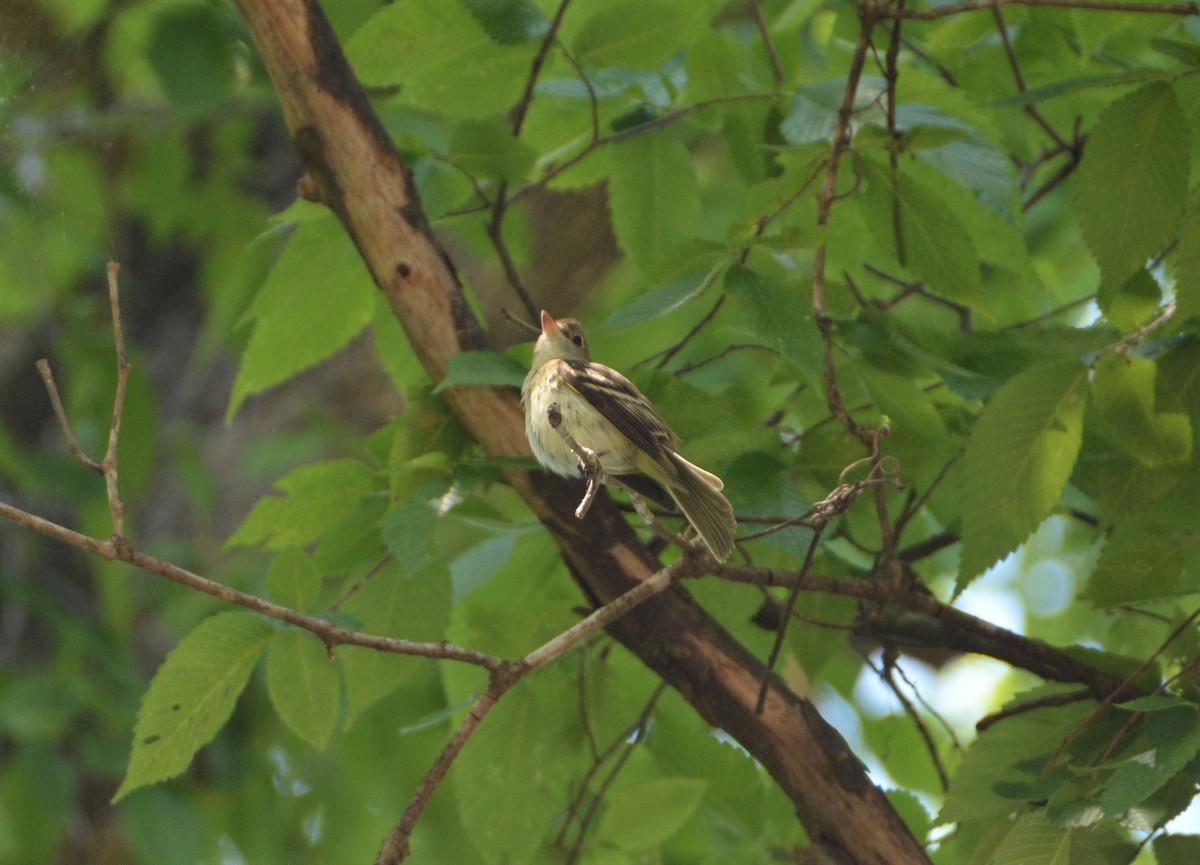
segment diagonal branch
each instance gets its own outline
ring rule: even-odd
[[[330,27],[314,0],[236,0],[237,6],[271,76],[296,145],[307,169],[308,186],[342,221],[434,382],[443,380],[452,355],[489,344],[462,293],[450,261],[434,239],[407,170],[351,72]],[[928,856],[836,732],[811,705],[774,678],[761,716],[754,713],[756,693],[764,671],[761,663],[676,584],[607,625],[608,632],[681,693],[708,723],[725,731],[761,763],[793,802],[808,834],[841,860],[909,865],[928,865]],[[505,464],[505,477],[559,544],[567,569],[588,597],[601,604],[650,579],[661,568],[607,496],[599,496],[582,521],[573,518],[578,483]],[[513,389],[472,386],[445,389],[447,403],[483,448],[494,458],[527,457],[523,414]]]

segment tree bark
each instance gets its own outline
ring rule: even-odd
[[[435,381],[444,378],[449,358],[460,351],[486,348],[490,342],[466,302],[451,262],[433,237],[411,177],[353,75],[324,16],[314,0],[235,0],[274,82],[288,126],[305,165],[304,195],[324,202],[338,215],[406,332],[415,351]],[[860,865],[929,865],[927,856],[837,732],[823,720],[813,706],[773,678],[763,714],[754,711],[764,667],[677,585],[618,620],[608,631],[677,689],[709,723],[727,732],[763,764],[791,800],[810,838],[838,861]],[[573,578],[592,601],[609,601],[659,569],[656,562],[606,496],[601,495],[583,521],[573,517],[581,486],[543,473],[508,469],[505,475],[557,541]],[[515,390],[481,387],[449,388],[446,401],[487,452],[496,457],[528,456],[522,413]]]

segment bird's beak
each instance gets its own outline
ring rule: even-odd
[[[541,324],[543,336],[551,337],[557,334],[561,333],[561,329],[555,319],[546,311],[542,309],[541,314]]]

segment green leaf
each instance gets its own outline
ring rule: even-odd
[[[1097,294],[1097,303],[1107,320],[1115,327],[1125,332],[1132,332],[1145,323],[1160,309],[1162,293],[1157,281],[1145,268],[1138,268],[1124,282],[1114,284],[1102,283]]]
[[[385,515],[381,525],[382,537],[389,551],[408,573],[416,573],[430,562],[429,550],[438,517],[431,500],[445,493],[448,485],[444,482],[436,481],[419,489]]]
[[[402,86],[398,99],[448,117],[491,117],[508,109],[520,98],[536,48],[536,43],[500,44],[493,36],[495,19],[484,23],[460,3],[449,3],[444,0],[409,0],[384,6],[361,26],[346,43],[346,53],[360,79],[367,85]]]
[[[626,327],[655,319],[673,311],[701,294],[704,288],[711,284],[708,274],[693,274],[656,289],[637,296],[631,303],[611,314],[601,326],[606,329]]]
[[[311,557],[299,548],[289,548],[280,551],[273,559],[267,571],[268,596],[275,602],[300,612],[310,612],[318,597],[322,586],[322,575]]]
[[[275,488],[284,493],[285,497],[268,495],[258,501],[237,530],[226,543],[226,547],[264,543],[268,549],[279,550],[304,545],[316,539],[352,505],[375,490],[376,482],[372,470],[363,462],[351,458],[321,462],[299,467],[276,482]]]
[[[1181,506],[1173,495],[1135,512],[1131,517],[1118,520],[1105,542],[1088,585],[1088,595],[1097,606],[1106,607],[1158,598],[1174,597],[1200,591],[1200,532],[1191,521],[1181,519],[1179,514],[1190,512],[1190,504]]]
[[[651,69],[658,66],[683,47],[690,32],[691,21],[680,6],[650,0],[625,0],[617,3],[605,4],[584,23],[576,35],[573,43],[574,53],[580,62],[596,68],[616,66],[631,69]]]
[[[472,177],[494,179],[515,182],[524,178],[534,164],[537,154],[533,147],[514,136],[509,128],[497,121],[464,120],[453,129],[449,144],[449,151],[452,161]]]
[[[1142,83],[1148,80],[1160,80],[1164,78],[1164,73],[1158,70],[1148,69],[1136,69],[1131,71],[1062,80],[1045,85],[1017,92],[1009,96],[989,103],[984,107],[993,108],[1030,105],[1094,88],[1103,88]]]
[[[488,784],[455,784],[455,790],[464,826],[482,855],[481,860],[489,863],[526,862],[561,813],[570,779],[580,777],[589,761],[581,742],[577,713],[561,711],[578,697],[578,682],[561,663],[538,673],[507,693],[479,727],[454,764],[460,778],[487,778]]]
[[[435,394],[450,387],[467,386],[521,387],[527,372],[508,357],[493,351],[464,351],[451,356],[448,363],[446,376],[434,389]]]
[[[1157,367],[1154,361],[1126,354],[1104,356],[1096,365],[1092,391],[1100,415],[1106,423],[1116,442],[1143,464],[1153,467],[1184,462],[1191,458],[1193,429],[1186,413],[1155,412]]]
[[[232,418],[246,398],[278,384],[325,359],[350,342],[371,321],[375,300],[375,288],[356,248],[335,218],[331,217],[300,223],[246,315],[255,322],[232,389],[226,418]]]
[[[1118,815],[1138,806],[1169,782],[1200,753],[1200,718],[1194,705],[1151,714],[1146,720],[1145,736],[1155,746],[1134,755],[1121,764],[1106,783],[1099,801],[1107,814]]]
[[[1042,813],[1028,813],[1020,816],[1008,830],[988,861],[989,865],[1072,865],[1071,844],[1073,832],[1053,825]]]
[[[675,244],[696,234],[700,217],[700,192],[689,151],[670,131],[658,131],[616,143],[610,153],[609,203],[614,228],[621,247],[637,267],[648,270]]]
[[[114,803],[137,788],[178,775],[186,769],[196,751],[211,740],[226,722],[257,661],[274,631],[267,621],[251,613],[232,610],[212,616],[191,631],[170,653],[155,675],[142,701],[134,731],[132,750],[126,776],[113,798]]]
[[[233,91],[235,76],[233,47],[235,43],[235,35],[224,26],[214,6],[190,4],[168,7],[156,18],[146,55],[173,105],[181,111],[190,114],[200,114],[210,111],[228,100]]]
[[[1200,835],[1192,834],[1172,834],[1170,835],[1161,835],[1155,838],[1152,845],[1157,865],[1191,865],[1200,860]]]
[[[279,716],[296,735],[315,748],[323,750],[336,726],[340,704],[341,676],[325,645],[313,635],[298,629],[288,629],[277,632],[271,641],[267,659],[267,683],[269,696]]]
[[[1002,792],[1009,788],[1028,787],[1031,793],[1041,777],[1045,762],[1069,732],[1092,712],[1095,703],[1082,701],[1062,706],[1042,706],[1018,713],[989,726],[968,748],[955,772],[937,823],[975,823],[992,824],[1004,819],[1019,806],[1019,801]],[[1049,686],[1014,697],[1007,706],[1031,703],[1044,696],[1065,692],[1065,686]]]
[[[481,25],[491,38],[503,45],[518,44],[544,36],[549,27],[549,22],[544,13],[530,0],[460,0]]]
[[[955,592],[959,592],[977,575],[1021,544],[1052,511],[1057,503],[1073,469],[1080,448],[1087,368],[1071,360],[1037,365],[1014,377],[993,396],[973,429],[965,454],[962,506],[962,559]]]
[[[1102,114],[1088,140],[1078,172],[1075,206],[1088,245],[1100,264],[1103,284],[1119,285],[1172,242],[1183,215],[1187,199],[1191,135],[1184,111],[1169,84],[1155,80],[1114,103]]]
[[[364,585],[341,605],[339,610],[360,620],[359,629],[366,633],[422,641],[435,641],[445,637],[450,613],[451,594],[449,573],[442,567],[429,567],[417,574],[407,575],[397,563],[391,561],[372,575]],[[337,649],[346,689],[346,728],[352,727],[365,711],[420,671],[428,662],[423,659],[384,653],[361,647],[344,646]]]
[[[975,246],[961,219],[922,184],[904,172],[894,176],[889,168],[865,157],[862,161],[864,177],[868,184],[865,194],[860,196],[863,215],[872,233],[884,244],[894,250],[898,262],[938,294],[970,303],[983,303],[982,280]]]
[[[726,292],[742,301],[749,312],[757,339],[763,344],[773,349],[810,377],[819,376],[823,360],[823,350],[820,338],[804,299],[798,291],[781,285],[759,273],[740,265],[735,265],[726,272],[724,286]]]
[[[1176,278],[1174,288],[1179,315],[1183,319],[1200,315],[1200,190],[1193,197],[1180,233],[1179,247],[1176,259]]]
[[[700,779],[674,777],[649,780],[615,792],[608,801],[597,830],[597,838],[604,840],[623,850],[634,851],[657,846],[675,834],[700,807],[708,782]]]

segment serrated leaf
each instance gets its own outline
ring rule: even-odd
[[[407,572],[414,573],[426,566],[430,560],[429,548],[438,517],[429,499],[446,491],[445,483],[435,483],[419,490],[386,514],[381,524],[381,534],[389,551]]]
[[[573,42],[574,52],[579,61],[595,68],[612,66],[643,70],[657,67],[683,46],[688,35],[687,16],[682,14],[680,7],[650,0],[627,0],[604,5],[581,26]]]
[[[1000,794],[1004,787],[1032,786],[1041,776],[1045,761],[1071,730],[1091,713],[1095,704],[1080,702],[1062,706],[1045,706],[1016,714],[990,726],[969,746],[954,774],[937,823],[997,823],[1011,814],[1017,803],[1012,797]],[[1062,686],[1051,686],[1014,697],[1008,706],[1032,702],[1047,694],[1064,692]]]
[[[1182,107],[1169,84],[1155,80],[1117,101],[1103,113],[1089,137],[1078,172],[1075,207],[1088,245],[1100,265],[1104,284],[1120,285],[1149,259],[1161,252],[1173,240],[1186,206],[1190,160],[1191,133]]]
[[[324,748],[336,726],[340,705],[341,677],[324,644],[312,634],[296,629],[288,629],[276,633],[270,644],[267,661],[267,677],[268,693],[278,715],[297,736],[319,750]]]
[[[463,351],[451,356],[448,363],[446,376],[434,389],[435,394],[450,387],[465,386],[521,387],[527,372],[512,360],[503,355],[493,351]]]
[[[1152,360],[1126,354],[1105,356],[1097,362],[1091,390],[1099,412],[1116,442],[1144,465],[1154,467],[1184,462],[1191,458],[1193,433],[1188,415],[1155,411],[1157,366]]]
[[[141,703],[134,731],[132,750],[126,776],[113,798],[114,803],[137,788],[178,775],[186,769],[196,751],[212,739],[229,718],[255,664],[273,633],[272,626],[265,620],[246,611],[222,612],[207,619],[185,636],[169,654],[155,675]]]
[[[977,421],[965,450],[962,507],[963,553],[955,592],[961,592],[973,578],[1019,546],[1052,511],[1058,502],[1073,469],[1080,448],[1087,368],[1071,360],[1037,365],[1014,377],[996,392]]]
[[[659,845],[675,834],[698,809],[704,797],[707,781],[699,779],[675,777],[654,779],[625,788],[608,800],[597,830],[597,837],[606,841],[621,849],[631,851],[641,850]]]
[[[1113,284],[1102,282],[1097,294],[1097,303],[1107,320],[1115,327],[1125,332],[1132,332],[1147,321],[1160,308],[1162,293],[1156,279],[1144,268],[1138,268],[1124,282]]]
[[[455,791],[464,826],[478,850],[495,852],[484,859],[492,863],[528,861],[549,827],[563,811],[563,792],[585,767],[585,752],[580,747],[577,713],[561,711],[579,696],[577,679],[568,676],[563,665],[556,665],[526,680],[505,695],[474,734],[469,747],[464,749],[454,764],[461,777],[487,779],[487,784],[455,784]]]
[[[620,328],[642,323],[662,316],[678,308],[700,294],[705,287],[710,284],[709,275],[697,273],[680,279],[654,290],[640,295],[632,302],[611,314],[603,323],[602,328]]]
[[[337,220],[332,217],[300,223],[246,315],[254,322],[231,393],[227,417],[231,419],[248,396],[264,391],[331,356],[358,335],[372,319],[376,290],[357,250]]]
[[[657,263],[672,246],[695,235],[700,218],[700,192],[689,151],[670,131],[659,131],[616,143],[610,153],[609,203],[613,224],[620,246],[638,268],[647,270]]]
[[[441,566],[429,567],[417,574],[407,575],[398,564],[392,562],[384,565],[340,606],[342,611],[360,620],[359,629],[366,633],[422,641],[434,641],[445,637],[450,612],[451,594],[449,572]],[[346,727],[353,725],[361,714],[419,671],[428,661],[346,645],[337,649],[346,691]]]
[[[1154,747],[1136,754],[1121,764],[1106,783],[1100,798],[1101,805],[1108,814],[1119,815],[1139,805],[1170,781],[1200,752],[1200,719],[1194,705],[1151,714],[1146,720],[1146,738],[1154,743]]]
[[[1020,816],[1007,832],[988,861],[989,865],[1071,865],[1071,844],[1073,831],[1055,826],[1040,813],[1028,813]]]
[[[281,551],[275,556],[268,568],[267,575],[268,596],[275,602],[300,612],[309,612],[319,596],[322,582],[322,576],[312,558],[299,548],[290,548]]]
[[[360,80],[369,85],[402,85],[399,100],[451,117],[491,117],[514,105],[520,97],[537,46],[535,41],[524,41],[519,44],[499,44],[480,21],[460,3],[449,3],[444,0],[408,0],[384,6],[362,25],[346,43],[346,54]]]
[[[314,540],[350,506],[373,491],[376,485],[373,472],[365,463],[350,458],[322,462],[299,467],[276,482],[275,489],[285,493],[284,497],[268,495],[258,501],[237,530],[226,543],[225,548],[263,543],[267,549],[278,550],[304,545]]]
[[[1200,591],[1200,532],[1191,521],[1180,520],[1181,509],[1172,496],[1157,502],[1127,518],[1118,520],[1105,542],[1088,584],[1088,595],[1097,606],[1106,607],[1158,598],[1179,596]]]
[[[725,291],[742,301],[748,310],[757,338],[765,345],[773,349],[807,375],[818,376],[823,360],[823,350],[819,335],[810,313],[798,291],[779,284],[763,275],[741,265],[735,265],[726,272],[724,282]]]
[[[549,22],[544,13],[530,0],[460,0],[481,25],[491,38],[503,45],[519,44],[543,36],[549,28]]]
[[[531,145],[513,136],[511,130],[495,121],[466,120],[459,123],[452,132],[449,144],[450,159],[471,177],[502,180],[515,182],[521,180],[533,166],[538,155]]]
[[[903,172],[893,177],[890,169],[868,158],[863,158],[863,173],[868,185],[860,203],[863,215],[871,231],[880,241],[894,250],[898,262],[938,294],[970,303],[981,303],[983,298],[979,259],[969,233],[955,213],[914,178]]]

